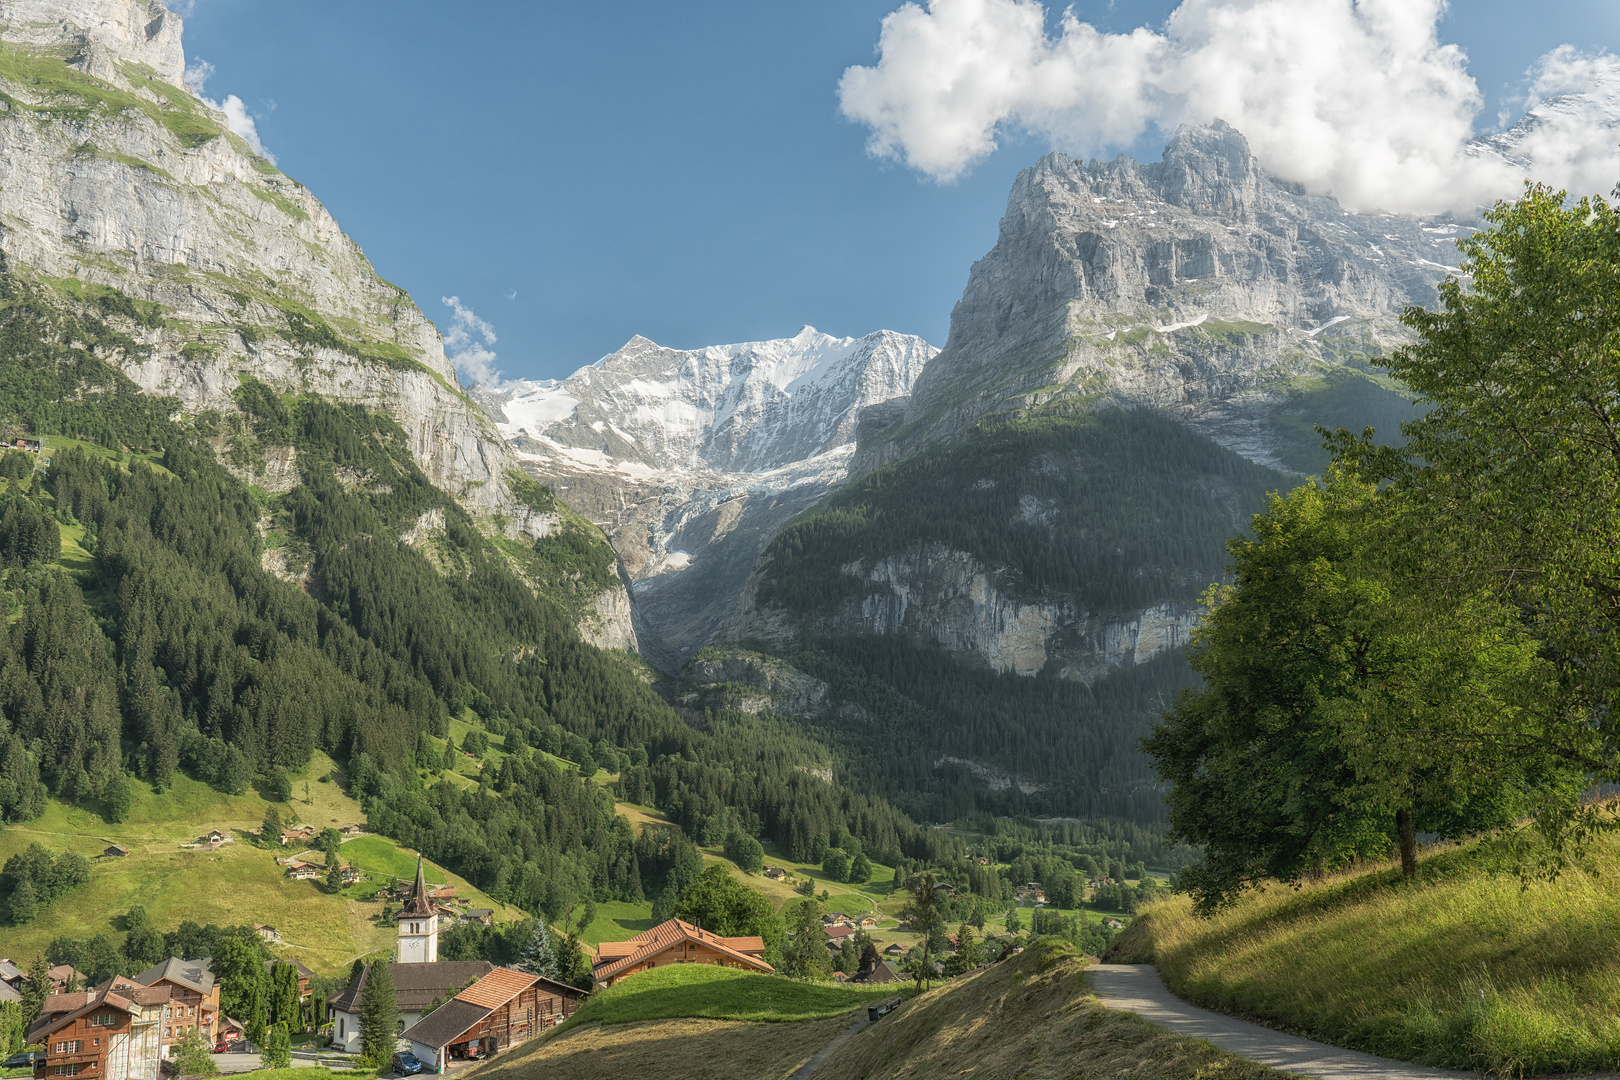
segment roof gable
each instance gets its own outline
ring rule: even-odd
[[[623,943],[636,945],[633,951],[615,956],[599,951],[593,975],[599,980],[607,979],[683,942],[691,942],[704,945],[733,958],[758,971],[775,972],[758,954],[765,948],[761,937],[724,938],[679,919],[671,919]]]

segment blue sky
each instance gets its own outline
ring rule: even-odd
[[[1014,134],[957,180],[942,184],[866,152],[867,129],[840,116],[837,83],[847,66],[874,63],[880,22],[898,0],[557,3],[539,0],[451,5],[402,0],[196,0],[184,33],[188,58],[213,64],[208,96],[239,95],[284,171],[313,189],[386,278],[408,289],[429,317],[447,326],[452,294],[494,327],[499,368],[507,377],[556,378],[618,347],[635,333],[678,348],[789,335],[806,323],[842,336],[888,328],[945,342],[949,315],[973,261],[992,246],[1009,186],[1049,145],[1042,137]],[[1492,119],[1501,100],[1522,98],[1525,68],[1558,44],[1620,53],[1620,7],[1610,2],[1540,3],[1456,0],[1439,26],[1441,39],[1464,47]],[[1162,25],[1174,3],[1075,3],[1075,15],[1109,33]],[[1122,149],[1156,158],[1161,139],[1152,131]]]

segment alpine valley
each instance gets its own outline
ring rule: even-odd
[[[181,19],[157,0],[0,0],[0,436],[0,705],[0,919],[12,957],[45,951],[98,977],[140,972],[178,949],[213,949],[202,923],[297,925],[301,955],[328,976],[394,942],[381,895],[424,854],[434,883],[458,884],[498,926],[462,919],[440,959],[509,961],[543,919],[582,966],[579,942],[621,941],[728,883],[744,882],[773,931],[736,930],[779,959],[787,884],[742,870],[765,854],[893,929],[910,871],[948,867],[961,903],[1003,913],[1036,880],[1077,909],[1086,882],[1185,866],[1192,853],[1166,846],[1162,792],[1137,744],[1191,673],[1183,654],[1208,589],[1255,511],[1326,464],[1318,427],[1397,437],[1412,403],[1379,365],[1405,338],[1403,307],[1432,304],[1474,222],[1360,214],[1264,173],[1241,133],[1220,122],[1177,131],[1158,162],[1081,162],[1053,152],[1017,177],[994,249],[972,267],[943,348],[887,329],[847,338],[806,327],[793,337],[678,351],[640,337],[563,380],[462,386],[434,324],[376,270],[309,189],[277,169],[186,85]],[[316,843],[330,825],[323,883],[289,879],[279,843]],[[1518,153],[1532,118],[1478,153]],[[106,857],[79,876],[68,856]]]

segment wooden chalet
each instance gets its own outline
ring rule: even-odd
[[[433,1070],[442,1072],[451,1060],[486,1057],[506,1050],[561,1022],[576,1011],[586,992],[544,977],[507,968],[496,968],[405,1031],[401,1037],[409,1041],[416,1056]]]
[[[294,861],[287,866],[286,873],[287,877],[294,880],[310,880],[320,878],[323,874],[323,869],[319,864],[301,861]]]
[[[625,977],[654,967],[677,963],[701,963],[771,973],[775,970],[763,960],[764,945],[761,937],[721,937],[678,919],[671,919],[626,941],[600,944],[592,972],[598,988],[609,986]]]
[[[160,1024],[168,998],[167,988],[138,987],[115,992],[110,989],[48,996],[40,1017],[26,1030],[26,1041],[42,1045],[44,1054],[34,1061],[34,1078],[84,1077],[88,1080],[158,1080],[160,1072]]]
[[[169,1046],[184,1039],[189,1028],[199,1028],[207,1044],[212,1045],[216,1037],[221,989],[211,969],[211,961],[206,959],[185,961],[173,957],[134,976],[133,983],[150,988],[167,987],[169,992],[163,1015],[162,1054],[166,1059]]]
[[[70,981],[78,984],[78,989],[89,989],[89,979],[85,974],[68,965],[57,965],[48,968],[48,975],[52,984],[52,993],[61,994],[65,992]]]
[[[125,846],[117,844],[111,844],[104,849],[101,857],[106,858],[120,858],[128,856],[131,850]]]

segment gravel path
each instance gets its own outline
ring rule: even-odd
[[[1169,992],[1152,966],[1100,964],[1088,969],[1088,978],[1094,992],[1106,1007],[1130,1012],[1177,1035],[1205,1040],[1230,1053],[1274,1068],[1320,1080],[1480,1080],[1479,1074],[1426,1068],[1324,1044],[1188,1005]]]

